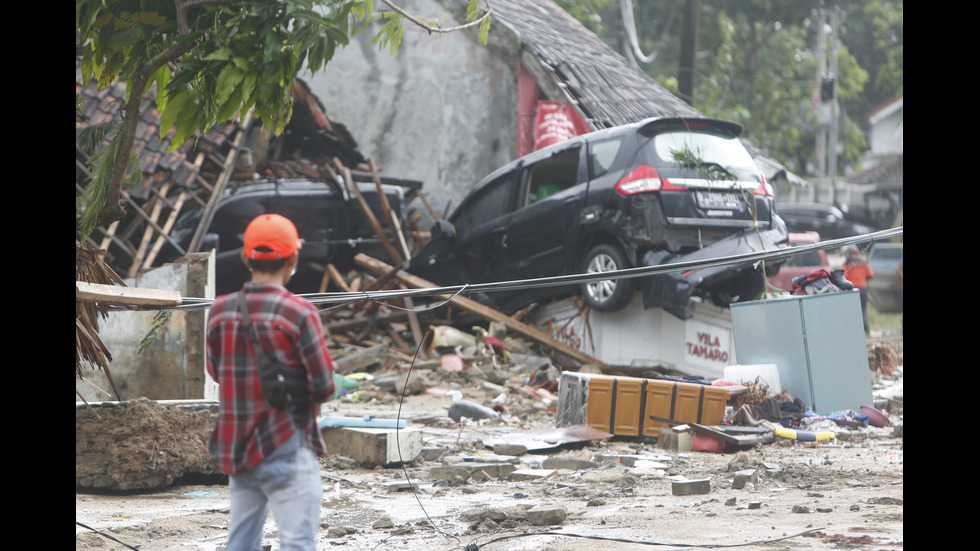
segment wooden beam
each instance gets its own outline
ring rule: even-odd
[[[372,158],[368,158],[368,164],[374,179],[382,209],[390,229],[395,238],[400,245],[402,254],[401,259],[409,259],[411,255],[403,234],[399,218],[396,213],[392,212],[391,207],[386,195],[376,166]]]
[[[333,158],[334,162],[343,176],[344,181],[349,191],[354,197],[368,221],[380,240],[386,252],[392,260],[400,262],[404,260],[388,239],[386,234],[358,188],[356,183],[352,180],[350,170],[342,164],[338,158]]]
[[[250,130],[253,119],[254,111],[254,106],[244,116],[238,133],[233,141],[230,150],[224,160],[224,166],[213,189],[196,230],[187,249],[187,253],[199,252],[205,235],[209,229],[222,194],[232,174],[239,155],[241,144]]]
[[[162,229],[169,234],[179,215],[184,202],[188,194],[186,191],[181,191],[178,196],[175,203],[171,208],[170,214]],[[149,253],[147,254],[143,264],[143,269],[149,269],[155,261],[157,256],[162,248],[165,240],[163,235],[159,235]]]
[[[602,368],[607,366],[602,362],[578,350],[552,338],[549,334],[531,325],[525,324],[513,318],[470,299],[457,295],[450,300],[451,304],[488,320],[501,323],[508,329],[570,358],[582,364],[590,364]],[[385,263],[361,253],[354,256],[355,263],[362,267],[378,273],[388,273],[393,268]],[[419,289],[439,287],[434,284],[416,276],[403,272],[398,272],[398,279],[410,287]],[[448,298],[452,295],[441,295],[442,298]]]
[[[136,288],[76,281],[76,300],[90,301],[113,305],[144,306],[176,306],[182,303],[179,292],[171,290]]]

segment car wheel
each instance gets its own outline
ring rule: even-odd
[[[582,293],[590,307],[600,311],[613,312],[622,309],[632,298],[635,288],[634,279],[613,279],[586,282],[582,284]],[[583,265],[583,271],[588,274],[592,274],[623,269],[628,266],[625,254],[617,247],[610,245],[602,244],[592,248],[586,256]]]

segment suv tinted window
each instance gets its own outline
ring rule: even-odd
[[[621,148],[624,138],[617,138],[595,143],[591,143],[589,149],[589,166],[591,178],[596,178],[606,173],[612,166]]]
[[[453,224],[459,234],[464,234],[483,224],[510,212],[512,205],[512,200],[519,172],[513,171],[497,178],[497,179],[487,185],[462,206],[456,214]]]

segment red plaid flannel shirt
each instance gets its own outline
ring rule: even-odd
[[[219,385],[220,406],[217,424],[207,444],[207,453],[216,456],[224,473],[236,474],[254,467],[291,436],[294,429],[303,431],[309,446],[319,455],[326,455],[326,448],[316,421],[317,405],[328,400],[335,391],[333,376],[335,366],[326,346],[319,314],[311,304],[279,285],[246,283],[244,290],[251,319],[261,346],[281,361],[294,366],[303,366],[307,369],[311,400],[310,413],[303,419],[290,419],[287,413],[266,403],[261,393],[256,363],[249,340],[242,325],[242,316],[235,293],[218,297],[210,310],[207,331],[207,371]]]

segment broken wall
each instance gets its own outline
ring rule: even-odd
[[[407,22],[397,57],[370,44],[375,28],[357,34],[345,48],[337,52],[326,72],[303,76],[329,113],[337,114],[352,130],[362,150],[370,152],[382,172],[424,181],[427,199],[441,217],[448,205],[455,206],[481,178],[514,158],[517,147],[517,78],[520,41],[504,24],[493,22],[487,46],[476,41],[476,29],[447,33],[429,33]],[[465,2],[409,0],[401,6],[411,13],[440,20],[444,28],[463,23],[456,9],[465,7]]]
[[[121,396],[117,397],[112,391],[112,386],[103,371],[83,362],[82,373],[84,380],[76,378],[76,390],[86,401],[93,402],[136,399],[142,397],[154,400],[178,400],[212,398],[213,394],[205,388],[214,385],[206,375],[204,345],[206,309],[184,310],[171,310],[170,320],[144,352],[139,352],[140,344],[148,335],[160,310],[110,310],[107,319],[100,321],[99,334],[113,357],[109,367],[112,378]],[[125,281],[128,287],[177,290],[181,297],[214,298],[214,254],[210,252],[189,255],[178,262],[166,265]]]

